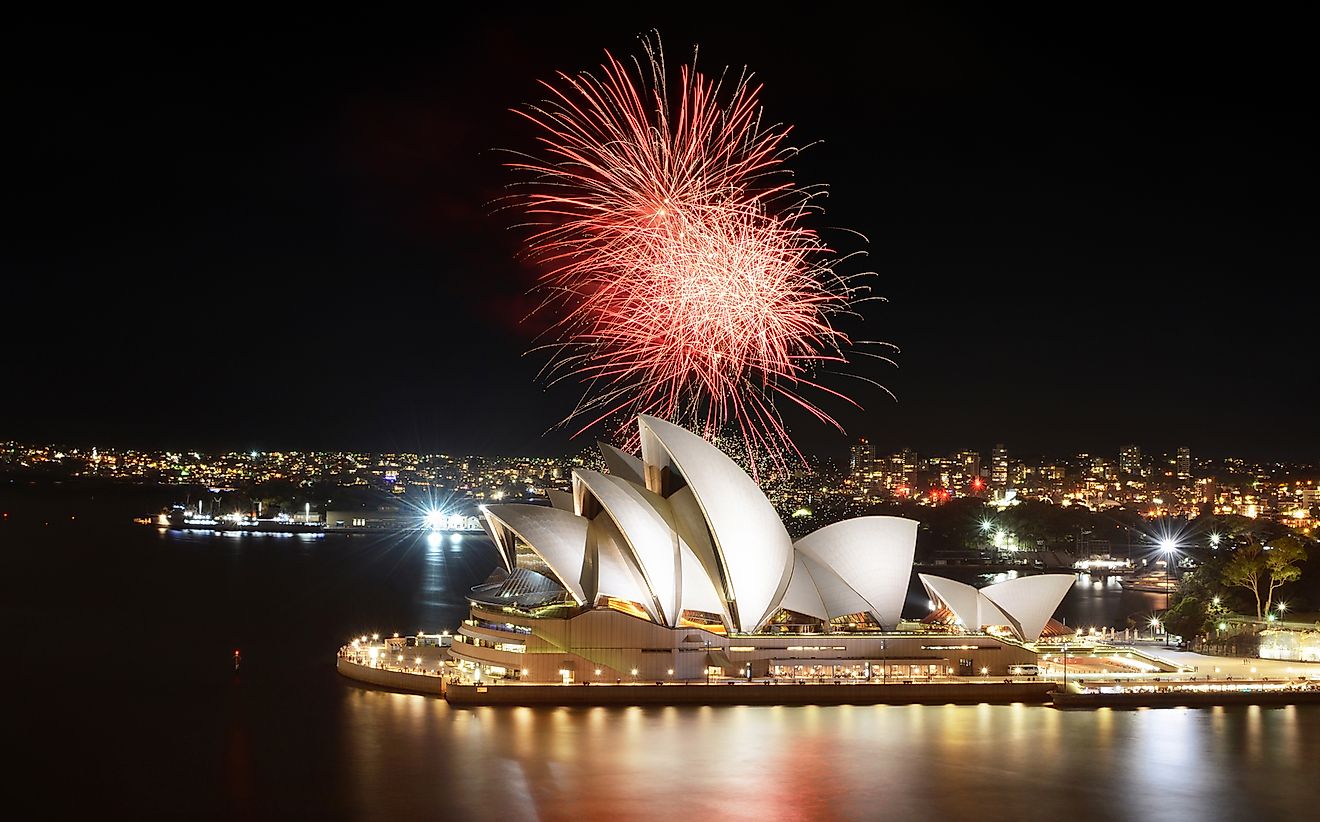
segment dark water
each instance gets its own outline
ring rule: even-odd
[[[646,818],[727,819],[1019,819],[1049,816],[1095,819],[1179,819],[1310,818],[1320,751],[1320,708],[1064,712],[1025,706],[750,707],[611,709],[452,709],[443,700],[363,689],[334,674],[333,654],[341,639],[360,632],[452,628],[465,613],[464,592],[494,566],[494,553],[478,539],[432,544],[422,535],[390,538],[165,536],[126,519],[149,508],[138,498],[42,493],[0,485],[0,541],[6,626],[12,636],[6,737],[19,764],[8,767],[7,804],[27,818],[553,819]],[[1078,588],[1065,605],[1070,622],[1148,607],[1148,602]],[[232,674],[232,649],[243,651],[242,675]]]

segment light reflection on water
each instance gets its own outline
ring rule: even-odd
[[[645,818],[679,822],[713,819],[1020,819],[1049,815],[1065,819],[1308,818],[1314,813],[1314,763],[1320,760],[1320,707],[1062,712],[1036,706],[913,706],[456,709],[439,699],[368,690],[335,675],[333,651],[347,637],[375,631],[453,630],[468,611],[463,596],[489,573],[497,558],[481,537],[431,544],[424,534],[281,539],[168,534],[128,523],[142,505],[95,525],[81,508],[76,521],[58,530],[0,491],[0,501],[29,527],[5,532],[6,603],[14,636],[38,642],[40,666],[14,670],[11,737],[22,742],[12,801],[39,801],[41,811],[21,818],[78,818],[553,819]],[[1062,607],[1070,624],[1082,624],[1074,608],[1127,609],[1124,591],[1078,585]],[[242,647],[243,671],[234,674],[229,656]],[[45,653],[49,641],[77,653]],[[1136,610],[1163,597],[1141,594]]]
[[[361,815],[449,814],[451,818],[572,819],[639,818],[692,819],[870,819],[874,818],[1023,819],[1032,807],[1067,809],[1066,817],[1127,819],[1153,815],[1170,819],[1246,818],[1260,809],[1255,797],[1268,796],[1274,807],[1304,809],[1313,787],[1298,775],[1320,756],[1320,708],[1060,712],[1040,706],[774,706],[575,708],[454,708],[438,699],[348,688],[343,704],[348,734],[342,766],[354,809]]]

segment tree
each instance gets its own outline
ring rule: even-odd
[[[1174,635],[1181,636],[1185,641],[1205,631],[1210,616],[1205,601],[1194,595],[1184,595],[1165,615],[1164,623],[1166,631]]]
[[[1231,587],[1240,587],[1248,590],[1255,596],[1257,620],[1263,618],[1261,591],[1261,583],[1268,573],[1261,543],[1253,541],[1235,550],[1232,557],[1223,569],[1221,579],[1224,585]]]
[[[1283,585],[1301,577],[1301,569],[1297,566],[1307,558],[1305,549],[1300,541],[1290,536],[1285,536],[1274,540],[1263,553],[1263,559],[1268,575],[1268,585],[1265,606],[1267,615],[1271,608],[1274,592]]]
[[[1302,544],[1294,538],[1285,536],[1275,539],[1267,547],[1255,540],[1235,550],[1232,557],[1224,567],[1221,580],[1226,586],[1246,588],[1255,596],[1257,619],[1263,619],[1272,606],[1273,593],[1285,584],[1301,577],[1301,569],[1297,566],[1306,559],[1306,551]]]

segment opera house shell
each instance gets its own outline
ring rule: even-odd
[[[601,444],[607,472],[574,470],[571,493],[551,491],[551,505],[501,504],[484,506],[485,525],[499,552],[505,575],[471,592],[472,612],[450,654],[471,676],[539,681],[691,680],[712,675],[742,676],[849,675],[941,676],[985,671],[1036,660],[1032,647],[1072,580],[1066,576],[1029,577],[979,590],[962,583],[921,574],[927,592],[979,640],[938,645],[928,632],[899,631],[911,576],[918,522],[900,517],[866,516],[828,525],[794,542],[762,490],[734,461],[702,437],[664,420],[639,416],[641,457]],[[986,626],[1002,626],[1001,637],[980,632]]]

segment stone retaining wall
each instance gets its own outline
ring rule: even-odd
[[[381,669],[355,663],[339,656],[336,661],[337,671],[342,675],[355,680],[393,690],[404,691],[440,696],[445,695],[444,678],[437,676],[428,676]]]

